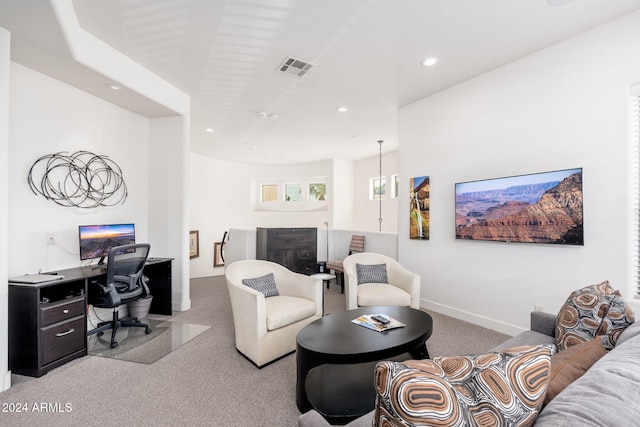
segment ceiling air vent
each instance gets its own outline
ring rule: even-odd
[[[305,61],[291,57],[287,57],[281,65],[279,66],[278,71],[282,73],[291,75],[299,77],[303,77],[311,68],[314,65]]]

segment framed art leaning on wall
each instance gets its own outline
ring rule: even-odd
[[[573,245],[584,245],[582,168],[571,169],[460,183],[455,184],[455,209],[456,239],[500,241],[505,242],[538,243]]]
[[[214,253],[213,266],[216,267],[220,267],[224,266],[224,260],[222,252],[222,242],[215,242],[214,245]]]
[[[199,255],[199,231],[197,230],[192,230],[189,234],[189,251],[190,259],[197,258]]]

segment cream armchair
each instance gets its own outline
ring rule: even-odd
[[[343,265],[346,282],[346,303],[347,309],[355,309],[362,306],[389,305],[408,306],[419,310],[420,298],[420,276],[404,268],[394,259],[381,254],[367,252],[350,255],[343,261]],[[386,264],[386,270],[389,283],[365,283],[358,285],[358,277],[356,264],[367,265]]]
[[[244,260],[235,262],[226,267],[225,274],[230,297],[234,322],[236,347],[239,352],[259,367],[276,360],[295,351],[297,333],[305,326],[313,321],[322,317],[323,305],[322,280],[295,273],[276,263],[258,260]],[[243,284],[242,280],[263,276],[273,272],[279,295],[266,298],[263,294]]]

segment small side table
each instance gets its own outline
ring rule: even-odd
[[[326,282],[327,289],[329,289],[330,281],[336,278],[336,276],[331,274],[325,273],[316,273],[318,274],[314,274],[310,275],[310,277],[318,279],[320,279],[324,282]]]
[[[327,289],[329,289],[330,280],[335,279],[336,276],[331,274],[325,273],[317,273],[309,276],[312,278],[319,279],[320,279],[324,282],[326,282]],[[324,292],[323,295],[323,314],[324,316]]]

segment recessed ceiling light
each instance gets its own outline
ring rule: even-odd
[[[115,84],[109,84],[107,85],[110,89],[115,90],[120,90],[121,88],[121,87]]]
[[[439,62],[439,59],[436,57],[430,57],[426,58],[421,61],[421,65],[425,67],[429,67],[434,65]]]
[[[566,5],[574,1],[572,0],[547,0],[547,4],[552,7],[557,7]]]
[[[272,114],[269,116],[270,120],[273,120],[274,121],[279,119],[279,116],[276,114]]]
[[[348,111],[348,108],[343,106],[339,107],[337,109],[338,112],[344,112]]]
[[[206,128],[206,130],[205,128],[206,132],[213,133],[214,131],[214,129],[212,128]]]

